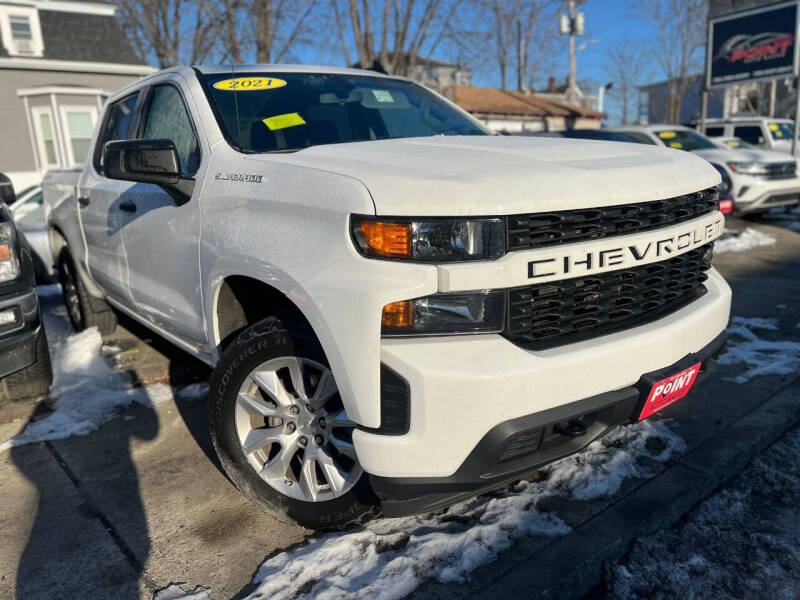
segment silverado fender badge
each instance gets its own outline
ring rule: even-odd
[[[215,175],[215,180],[232,181],[250,183],[263,183],[263,175],[250,174],[244,173],[236,173],[228,172],[230,173],[217,172]]]

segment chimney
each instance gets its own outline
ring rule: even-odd
[[[547,90],[548,93],[556,93],[556,79],[555,77],[551,75],[548,79],[548,83]]]

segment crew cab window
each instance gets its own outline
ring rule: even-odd
[[[419,85],[398,79],[347,74],[282,72],[278,73],[249,73],[238,76],[228,73],[200,76],[204,89],[227,140],[241,152],[289,152],[319,145],[401,138],[446,135],[489,135],[488,131],[457,109]]]
[[[138,97],[138,92],[118,101],[112,104],[108,107],[102,133],[98,141],[94,159],[95,168],[102,173],[103,149],[107,141],[124,140],[129,139],[131,125],[134,112]]]
[[[194,174],[198,170],[200,159],[199,145],[192,122],[179,91],[173,85],[159,85],[154,88],[146,118],[143,139],[170,139],[175,145],[179,156],[182,173],[188,175]]]
[[[760,146],[764,145],[764,140],[761,127],[757,125],[750,125],[748,126],[736,126],[734,129],[734,136],[738,137],[752,144]]]

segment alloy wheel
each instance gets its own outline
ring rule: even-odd
[[[329,368],[313,360],[293,356],[273,359],[263,363],[249,373],[238,393],[235,409],[235,426],[240,446],[249,463],[266,483],[287,497],[310,502],[322,502],[342,496],[357,483],[363,472],[358,462],[352,440],[352,433],[355,423],[348,418],[342,405],[333,375]]]

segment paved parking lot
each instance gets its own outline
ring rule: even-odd
[[[416,519],[382,520],[361,531],[317,537],[300,528],[279,523],[248,504],[221,473],[210,446],[202,390],[196,384],[207,379],[208,370],[127,320],[103,345],[104,358],[119,374],[106,375],[94,365],[86,371],[88,378],[117,377],[109,382],[123,398],[132,383],[146,386],[132,405],[122,402],[111,419],[87,435],[16,446],[0,452],[0,545],[0,598],[148,598],[173,583],[189,591],[200,585],[211,598],[243,597],[258,589],[274,597],[293,597],[325,591],[368,597],[372,580],[398,586],[396,595],[380,590],[388,598],[412,591],[421,597],[442,597],[480,587],[490,596],[498,565],[514,565],[514,557],[533,557],[566,531],[581,528],[670,466],[682,452],[690,451],[786,388],[797,378],[797,358],[784,343],[800,343],[800,303],[796,302],[800,275],[800,217],[789,214],[756,222],[730,220],[730,250],[717,255],[715,263],[732,284],[734,293],[732,345],[740,350],[690,400],[670,408],[650,430],[635,430],[545,473],[540,481],[461,506],[444,515]],[[0,442],[14,436],[30,423],[44,422],[53,409],[48,402],[19,402],[0,407]],[[67,352],[74,345],[58,295],[45,295],[43,302],[53,352]],[[454,542],[482,550],[468,562],[442,549]],[[497,524],[496,507],[505,515],[517,515],[511,524],[483,529],[489,522]],[[61,380],[62,398],[81,383]],[[348,572],[360,575],[355,588],[342,583]],[[405,573],[395,557],[417,565]],[[365,560],[374,560],[372,572],[358,569]],[[388,564],[403,576],[387,578]],[[436,560],[452,570],[439,569]],[[269,559],[259,576],[256,570]]]

